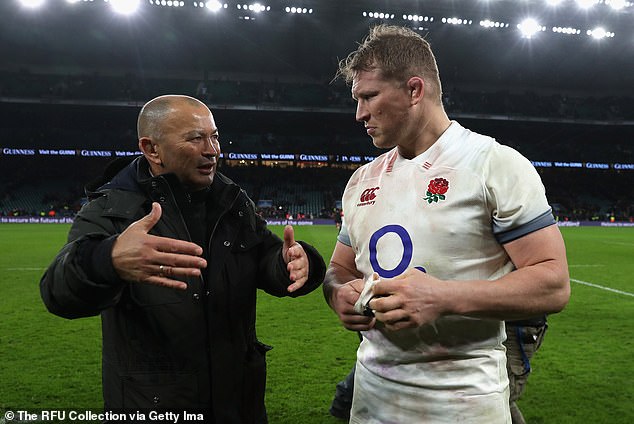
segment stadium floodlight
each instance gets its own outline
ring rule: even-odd
[[[587,30],[587,35],[589,35],[598,40],[605,38],[612,38],[616,35],[612,32],[607,31],[602,27],[597,27],[591,30]]]
[[[109,1],[115,12],[125,15],[129,15],[134,13],[138,8],[140,4],[140,0],[109,0]]]
[[[575,28],[569,27],[553,27],[552,30],[553,32],[562,34],[571,35],[579,35],[581,34],[581,30]]]
[[[606,0],[606,4],[610,5],[614,10],[620,10],[624,8],[629,5],[629,2],[625,0]]]
[[[527,18],[517,25],[518,28],[522,34],[523,38],[530,38],[537,33],[545,30],[545,27],[541,26],[535,19],[531,18]]]
[[[30,8],[37,8],[42,6],[45,2],[45,0],[20,0],[20,3],[24,6]]]
[[[473,21],[465,19],[453,17],[451,18],[447,18],[443,17],[440,21],[444,24],[459,25],[471,25]]]
[[[509,23],[505,23],[496,21],[493,21],[489,19],[479,21],[479,25],[485,28],[507,28],[511,25]]]
[[[291,6],[293,7],[288,6],[284,9],[286,13],[299,14],[310,14],[314,13],[312,8],[299,7]]]
[[[432,17],[427,16],[411,15],[412,14],[407,15],[403,14],[403,20],[406,20],[418,22],[433,22],[434,18]]]
[[[367,17],[377,19],[394,19],[395,15],[393,13],[381,12],[365,12],[365,11],[361,14],[365,17]]]
[[[248,10],[252,12],[258,13],[266,11],[270,11],[270,6],[265,6],[259,3],[253,3],[248,5],[246,4],[242,4],[244,5],[237,4],[236,6],[238,10]]]
[[[601,39],[606,37],[606,33],[605,29],[601,27],[598,27],[592,30],[588,30],[588,35],[590,35],[594,38],[597,39]]]
[[[580,8],[584,9],[588,9],[592,7],[596,4],[599,3],[599,0],[576,0],[576,2]]]
[[[213,12],[217,12],[221,9],[223,8],[223,4],[216,0],[210,0],[205,3],[205,7],[209,10]]]
[[[179,7],[184,7],[185,4],[184,1],[174,0],[149,0],[150,4],[152,4],[158,6]],[[198,7],[199,6],[197,2],[194,2],[194,7]]]
[[[269,11],[270,10],[270,6],[266,6],[259,3],[253,3],[248,6],[248,10],[258,13],[265,11]]]

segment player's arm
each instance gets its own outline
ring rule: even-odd
[[[385,322],[390,329],[398,329],[415,327],[432,322],[440,316],[453,314],[503,320],[525,318],[538,315],[555,313],[561,311],[569,301],[570,291],[568,270],[564,244],[557,225],[550,225],[503,245],[517,269],[496,280],[443,281],[414,269],[409,270],[400,276],[392,279],[385,279],[373,289],[375,295],[386,297],[373,299],[370,304],[378,320]]]
[[[517,269],[498,280],[498,285],[503,285],[503,291],[500,295],[508,298],[501,305],[485,303],[478,308],[492,310],[495,317],[506,319],[523,318],[536,315],[560,312],[567,305],[570,295],[570,285],[567,260],[564,242],[557,225],[551,225],[502,245]]]
[[[560,312],[566,305],[570,296],[570,287],[568,269],[564,243],[557,225],[551,225],[505,244],[504,248],[517,269],[494,281],[478,281],[468,282],[462,288],[459,281],[447,284],[456,295],[447,297],[448,312],[466,315],[506,320],[526,318],[533,316]]]
[[[353,308],[364,286],[363,276],[357,269],[355,263],[355,253],[351,247],[339,241],[337,241],[329,266],[327,270],[323,286],[324,295],[329,305],[337,314],[344,326],[348,329],[356,331],[364,331],[373,327],[374,323],[374,319],[357,313]]]

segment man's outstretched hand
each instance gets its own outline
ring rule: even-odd
[[[294,240],[294,231],[292,225],[287,225],[284,229],[283,237],[284,241],[282,252],[283,258],[287,266],[292,284],[288,286],[288,291],[293,292],[302,287],[308,279],[309,273],[309,262],[308,257],[303,247]]]
[[[201,275],[201,270],[207,266],[207,261],[199,256],[204,252],[201,247],[191,242],[148,234],[160,219],[162,214],[161,205],[155,202],[150,213],[132,224],[122,233],[117,237],[112,250],[112,263],[119,276],[124,280],[151,284],[185,290],[188,284],[171,277],[197,277]]]

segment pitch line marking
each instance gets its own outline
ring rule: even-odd
[[[602,267],[606,265],[600,264],[578,264],[576,265],[569,265],[569,269],[570,268],[576,267],[574,268],[583,267]]]
[[[623,295],[634,297],[634,293],[631,293],[611,288],[592,283],[583,281],[581,280],[571,278],[570,281],[596,288],[597,288]]]
[[[39,267],[15,267],[13,268],[6,268],[7,271],[41,271],[46,269],[47,268]]]
[[[621,245],[630,246],[634,246],[634,243],[625,242],[607,241],[603,241],[604,244],[613,245]]]

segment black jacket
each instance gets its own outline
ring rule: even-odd
[[[324,261],[317,251],[307,244],[300,242],[309,256],[310,266],[309,281],[299,290],[289,295],[286,289],[290,282],[281,254],[282,240],[267,229],[266,224],[255,212],[254,205],[245,192],[222,174],[217,173],[207,195],[207,224],[210,241],[206,249],[207,269],[203,271],[204,278],[187,278],[188,289],[184,291],[124,281],[118,277],[109,259],[97,264],[94,258],[108,258],[113,241],[128,225],[149,213],[152,201],[161,202],[163,213],[160,220],[149,233],[186,240],[191,239],[176,201],[178,183],[172,175],[149,177],[146,160],[141,156],[117,174],[112,181],[91,195],[92,199],[78,214],[70,231],[68,243],[59,253],[42,278],[40,285],[42,298],[50,312],[66,318],[76,318],[101,314],[103,343],[103,391],[105,408],[133,410],[161,409],[213,411],[216,423],[243,423],[266,422],[264,399],[266,346],[257,341],[255,327],[256,289],[262,289],[275,296],[297,296],[309,293],[322,283],[325,271]]]

